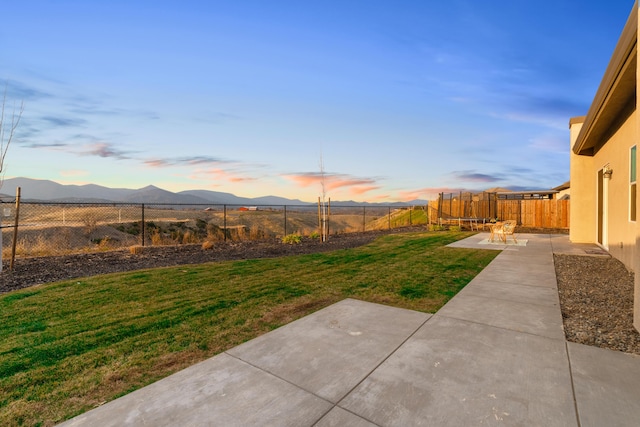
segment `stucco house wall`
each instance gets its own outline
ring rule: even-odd
[[[637,140],[637,115],[635,110],[594,156],[584,156],[572,155],[572,186],[573,191],[570,234],[571,242],[598,242],[614,256],[623,262],[627,268],[634,270],[636,239],[636,221],[631,221],[629,216],[630,210],[630,180],[630,150]],[[598,173],[606,167],[612,170],[611,178],[606,179],[607,192],[604,209],[606,212],[603,226],[605,233],[600,239],[598,235]]]
[[[571,197],[570,240],[577,243],[583,242],[596,243],[608,250],[610,254],[621,261],[635,273],[634,304],[634,326],[640,331],[640,221],[631,217],[632,194],[638,194],[631,186],[631,147],[635,147],[635,165],[638,166],[639,131],[640,127],[638,111],[638,70],[637,52],[639,9],[636,0],[597,92],[586,116],[570,119],[570,137],[571,143],[570,166]],[[635,197],[635,212],[640,213],[640,200]]]
[[[590,243],[596,241],[597,229],[596,221],[597,207],[596,201],[597,191],[597,182],[589,177],[593,177],[594,164],[592,156],[582,156],[570,151],[570,177],[572,193],[570,217],[570,232],[569,237],[571,242],[578,243]],[[585,117],[571,119],[570,124],[570,130],[571,148],[575,144],[583,124]]]

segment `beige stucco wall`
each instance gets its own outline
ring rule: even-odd
[[[559,199],[564,199],[567,197],[571,198],[570,197],[570,188],[564,190],[562,190],[557,193],[555,197],[556,199],[561,200]]]
[[[608,238],[604,245],[613,256],[620,260],[630,269],[634,269],[634,265],[637,229],[636,222],[632,222],[629,217],[630,209],[629,205],[630,201],[629,193],[630,175],[630,149],[633,145],[637,145],[637,112],[635,111],[625,120],[622,125],[600,150],[593,157],[593,169],[591,175],[593,180],[597,182],[597,172],[608,164],[613,171],[612,176],[608,183]]]
[[[576,243],[594,242],[596,239],[596,212],[597,180],[592,178],[593,164],[593,158],[589,156],[578,156],[570,149],[570,171],[571,193],[570,228],[570,241]],[[570,138],[572,148],[584,123],[572,121],[570,128]]]
[[[598,194],[598,172],[606,165],[614,171],[608,182],[607,226],[606,241],[602,244],[613,256],[620,260],[630,269],[635,270],[637,227],[629,218],[629,174],[630,148],[637,143],[637,127],[638,114],[634,111],[594,156],[579,156],[571,152],[571,188],[572,196],[570,240],[577,243],[583,242],[596,243],[598,238],[598,216],[597,212]],[[573,143],[582,126],[582,123],[571,123],[571,138]]]

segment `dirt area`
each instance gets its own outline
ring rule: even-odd
[[[305,239],[301,244],[289,245],[276,240],[265,241],[217,242],[212,249],[203,250],[201,245],[159,246],[145,247],[140,254],[132,254],[127,250],[123,250],[72,255],[16,259],[15,269],[9,272],[7,264],[0,276],[0,294],[39,284],[109,273],[160,267],[221,261],[275,257],[320,252],[357,247],[368,243],[383,234],[411,231],[409,228],[400,230],[345,234],[333,236],[323,244],[319,240]],[[617,260],[607,257],[555,255],[555,265],[566,337],[569,341],[611,349],[640,355],[640,335],[632,326],[633,291],[633,275]]]
[[[301,254],[323,252],[360,246],[371,242],[379,235],[410,231],[406,228],[389,231],[382,231],[333,235],[324,243],[317,239],[304,238],[300,244],[284,244],[279,240],[275,239],[264,241],[242,241],[216,242],[211,249],[203,250],[201,245],[157,246],[146,246],[137,254],[131,254],[129,249],[58,256],[19,258],[15,261],[14,270],[10,271],[6,262],[0,277],[0,294],[40,284],[82,277],[152,268],[232,260],[267,258]]]
[[[568,341],[636,354],[640,355],[640,334],[633,328],[633,308],[634,276],[620,261],[608,256],[591,256],[555,255],[554,259],[565,332]]]

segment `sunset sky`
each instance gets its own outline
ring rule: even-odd
[[[3,3],[0,30],[0,81],[7,89],[6,110],[24,100],[25,107],[19,130],[6,158],[5,177],[46,179],[65,184],[94,184],[122,188],[140,188],[151,184],[171,191],[206,189],[250,197],[273,195],[313,202],[321,192],[320,178],[324,170],[325,190],[332,200],[401,201],[432,198],[441,191],[482,190],[497,186],[518,189],[548,189],[564,183],[569,177],[569,118],[586,114],[634,1],[571,0],[323,1],[39,1],[23,0]]]

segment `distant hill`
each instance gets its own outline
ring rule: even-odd
[[[255,204],[257,203],[250,198],[245,198],[236,196],[230,193],[210,191],[208,190],[188,190],[177,193],[177,194],[186,196],[197,197],[205,201],[205,203],[222,204],[238,204],[242,205],[247,204]]]
[[[307,205],[312,206],[316,204],[275,196],[265,196],[254,198],[239,197],[230,193],[202,190],[188,190],[175,193],[151,185],[138,189],[112,188],[92,184],[82,185],[66,185],[47,180],[40,180],[20,177],[7,179],[3,182],[1,192],[10,198],[15,196],[15,188],[20,187],[22,200],[34,201],[86,203],[115,203],[183,204],[204,205],[210,204],[272,206],[291,205]],[[426,204],[426,201],[417,201],[405,203],[376,203],[331,201],[333,206],[358,206],[417,205]]]

